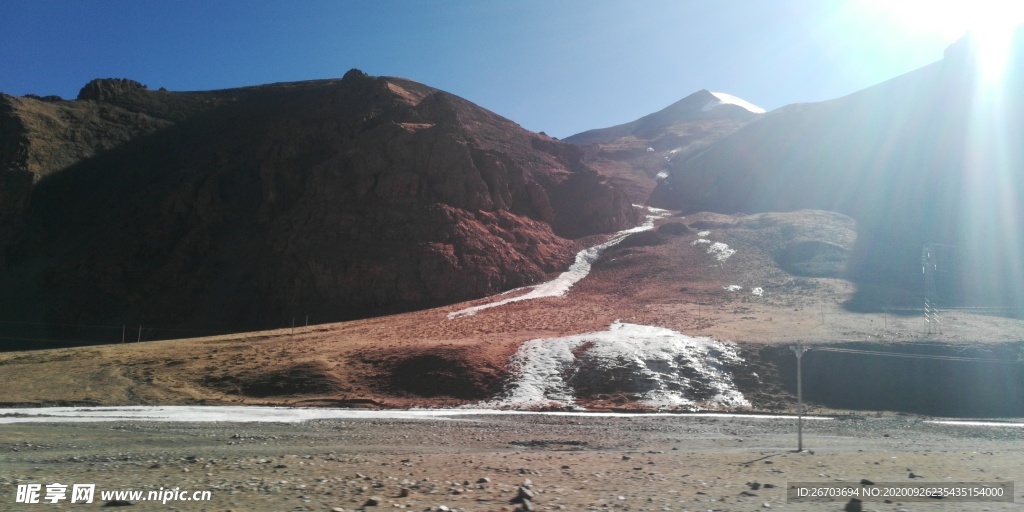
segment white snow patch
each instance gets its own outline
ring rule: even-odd
[[[926,420],[923,422],[928,423],[957,426],[985,427],[1024,428],[1024,423],[1005,422],[993,421],[973,421],[951,420]]]
[[[743,407],[751,405],[735,386],[729,373],[722,368],[725,363],[742,363],[735,345],[705,337],[692,337],[665,328],[616,322],[608,330],[556,338],[537,339],[526,341],[512,358],[511,365],[517,377],[501,399],[481,403],[476,407],[515,408],[534,408],[546,406],[575,406],[576,391],[583,389],[593,392],[626,392],[634,394],[643,405],[660,408]]]
[[[766,110],[747,101],[727,93],[713,92],[711,94],[717,99],[710,101],[706,106],[702,107],[702,111],[709,111],[720,106],[728,104],[736,105],[754,113],[764,114]]]
[[[666,170],[662,170],[656,175],[656,179],[664,179],[668,177],[670,173]]]
[[[695,246],[699,244],[711,244],[710,240],[705,239],[701,238],[703,239],[698,239],[691,242],[691,246]]]
[[[701,237],[705,237],[710,235],[710,231],[705,231],[707,230],[698,232],[698,236]]]
[[[763,288],[759,287],[756,287],[751,290],[751,294],[757,296],[763,296],[764,292]]]
[[[516,290],[529,289],[528,293],[499,301],[471,307],[448,314],[448,319],[474,315],[479,311],[515,302],[547,297],[561,297],[568,293],[571,287],[589,274],[593,262],[597,260],[605,250],[619,243],[630,235],[652,229],[655,220],[668,216],[670,211],[662,209],[633,205],[642,208],[646,208],[648,212],[645,222],[639,226],[621,231],[612,236],[609,240],[601,244],[585,249],[577,254],[574,262],[569,269],[550,281],[536,285],[520,288]]]
[[[646,148],[646,150],[648,153],[652,153],[656,151],[654,149],[653,147],[650,147]]]
[[[707,253],[712,255],[718,262],[724,262],[736,252],[735,250],[730,248],[727,244],[720,242],[715,242],[709,247]]]
[[[736,285],[729,285],[722,288],[724,289],[731,292],[737,292],[741,290],[742,290],[742,286]]]
[[[672,155],[673,154],[678,153],[683,148],[675,148],[675,149],[668,151],[668,154]]]

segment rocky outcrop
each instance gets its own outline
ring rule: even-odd
[[[125,93],[140,89],[146,89],[146,86],[137,81],[123,78],[108,78],[106,79],[95,79],[86,84],[80,91],[77,97],[78,100],[97,101],[101,102],[121,95]]]
[[[1,290],[60,290],[56,297],[20,304],[26,315],[62,323],[98,321],[256,328],[281,325],[293,315],[311,314],[316,321],[339,320],[423,307],[478,297],[540,280],[570,264],[577,247],[572,238],[621,229],[638,221],[628,198],[585,164],[578,149],[523,128],[456,96],[405,79],[372,77],[353,70],[342,79],[284,84],[213,93],[126,92],[112,104],[67,101],[160,120],[163,126],[48,175],[33,189],[31,217],[18,245],[10,249],[9,271],[0,278]]]

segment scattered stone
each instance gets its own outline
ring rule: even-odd
[[[372,496],[365,502],[364,506],[376,506],[380,505],[383,501],[381,497],[377,496]]]
[[[516,496],[509,502],[513,504],[520,503],[534,499],[534,493],[524,487],[520,487]]]
[[[399,493],[399,497],[404,498],[408,497],[411,493],[410,489],[409,489],[405,487],[401,487]]]
[[[762,507],[765,508],[772,508],[770,503],[768,502],[763,502]]]
[[[912,472],[910,472],[908,476],[908,478],[914,479],[915,478],[923,478],[923,477]]]
[[[875,482],[872,481],[868,479],[861,479],[860,482],[861,485],[875,485]]]
[[[107,507],[133,506],[134,504],[132,502],[124,500],[112,500],[107,502],[102,506]]]
[[[845,505],[844,510],[846,512],[862,512],[862,500],[855,498],[851,498],[851,500]]]
[[[762,485],[758,482],[754,481],[756,482],[748,482],[747,485],[752,490],[756,490],[760,489]]]
[[[749,490],[745,490],[740,493],[740,494],[746,496],[755,497],[759,495],[755,492]]]
[[[487,477],[480,477],[476,482],[476,483],[481,484],[489,483],[490,481],[491,480]]]

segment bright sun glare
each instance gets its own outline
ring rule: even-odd
[[[1024,23],[1024,2],[1017,0],[864,0],[864,7],[898,26],[904,27],[908,33],[926,37],[940,37],[951,43],[969,32],[975,41],[980,76],[988,81],[999,81],[1008,57],[1013,28]]]

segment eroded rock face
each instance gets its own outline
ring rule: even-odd
[[[108,108],[165,120],[162,127],[52,173],[33,189],[30,229],[10,251],[14,264],[33,271],[5,273],[3,290],[70,290],[46,304],[25,305],[37,316],[64,323],[87,319],[121,321],[137,318],[164,325],[199,324],[243,328],[278,326],[293,315],[312,314],[315,321],[339,320],[468,299],[535,282],[568,266],[577,247],[570,238],[621,229],[638,221],[627,197],[584,164],[577,149],[519,126],[458,97],[407,80],[373,77],[351,70],[343,79],[285,84],[211,93],[127,92]],[[100,295],[100,299],[74,299],[78,293]]]

